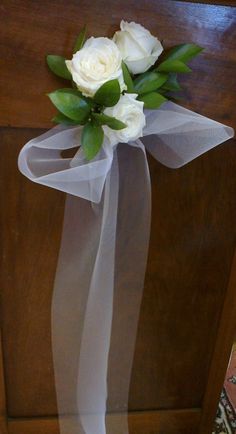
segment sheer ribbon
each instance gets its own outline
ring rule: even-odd
[[[63,158],[61,154],[63,150],[74,148],[80,145],[81,127],[57,127],[25,144],[19,156],[19,170],[31,180],[67,193],[61,244],[55,279],[52,306],[52,343],[59,418],[61,434],[128,434],[128,397],[138,320],[144,282],[149,240],[151,211],[151,186],[146,154],[146,150],[164,165],[173,168],[178,168],[205,152],[232,137],[234,132],[231,128],[183,108],[168,101],[158,110],[146,112],[146,126],[143,137],[134,142],[112,147],[106,139],[101,152],[91,162],[85,161],[80,148],[72,158]]]

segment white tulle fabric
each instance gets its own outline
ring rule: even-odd
[[[145,112],[147,123],[143,138],[131,143],[118,145],[112,148],[107,139],[100,153],[91,162],[85,161],[80,148],[72,158],[63,158],[62,151],[80,146],[81,127],[57,127],[26,144],[19,155],[19,170],[31,180],[67,193],[62,238],[54,286],[52,308],[52,340],[55,376],[61,434],[125,434],[129,433],[127,416],[129,388],[139,313],[144,281],[149,241],[151,210],[151,189],[146,150],[162,163],[170,168],[178,168],[233,136],[233,129],[183,108],[168,101],[158,110]]]

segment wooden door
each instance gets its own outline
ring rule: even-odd
[[[183,80],[186,86],[184,106],[236,128],[235,79],[236,55],[236,8],[222,1],[219,6],[168,0],[99,0],[92,2],[81,0],[2,0],[0,9],[1,19],[0,57],[1,67],[0,117],[1,135],[0,175],[1,179],[1,309],[2,355],[0,363],[0,432],[11,434],[54,434],[58,432],[50,337],[50,305],[63,216],[64,194],[32,183],[24,178],[17,170],[17,156],[24,143],[52,126],[50,121],[54,111],[44,94],[65,84],[49,72],[45,64],[45,53],[69,55],[76,34],[86,22],[91,35],[112,35],[122,18],[142,23],[161,39],[168,46],[184,42],[195,42],[205,47],[205,52],[191,64],[194,72]],[[236,266],[233,262],[236,231],[236,144],[231,140],[177,171],[169,169],[150,158],[153,204],[150,250],[130,392],[129,413],[131,434],[207,434],[212,432],[212,426],[236,325]]]

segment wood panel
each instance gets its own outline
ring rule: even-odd
[[[38,407],[35,415],[40,414],[56,413],[51,348],[51,327],[50,310],[53,281],[59,245],[64,203],[64,195],[50,189],[45,189],[24,179],[17,169],[17,154],[25,140],[42,131],[31,131],[25,132],[14,129],[4,131],[1,135],[1,149],[5,148],[6,155],[1,161],[2,178],[1,187],[1,218],[3,252],[1,258],[1,318],[3,334],[8,414],[17,416],[32,415]]]
[[[178,171],[172,171],[162,167],[152,160],[150,162],[152,181],[152,196],[153,202],[152,225],[150,244],[150,252],[146,276],[146,283],[142,306],[136,356],[134,363],[133,376],[131,384],[133,408],[138,408],[142,401],[143,391],[147,390],[148,402],[170,408],[177,408],[182,402],[185,407],[197,407],[201,404],[218,327],[222,306],[226,291],[235,243],[234,223],[235,209],[234,193],[235,189],[235,146],[232,141],[195,161]]]
[[[236,208],[235,203],[235,174],[236,165],[235,144],[231,141],[203,156],[189,165],[177,171],[169,170],[150,158],[153,192],[153,210],[150,252],[130,394],[130,410],[199,407],[202,401],[228,279],[234,249]],[[56,414],[56,408],[50,342],[50,306],[52,285],[60,237],[64,199],[63,194],[31,183],[18,173],[16,165],[17,154],[24,142],[39,132],[31,130],[3,129],[1,141],[2,148],[1,171],[3,179],[1,194],[1,215],[5,235],[3,241],[4,251],[1,277],[2,295],[2,319],[8,412],[11,417],[24,416],[50,416]]]
[[[0,116],[0,125],[7,126],[49,127],[54,110],[45,94],[56,88],[65,86],[66,82],[57,80],[45,67],[45,53],[55,53],[70,56],[75,37],[81,27],[87,22],[90,35],[111,35],[118,27],[121,18],[140,22],[163,40],[166,47],[188,41],[193,41],[205,47],[205,53],[192,62],[194,72],[188,77],[183,77],[187,87],[185,105],[205,115],[213,116],[217,120],[224,120],[229,123],[236,119],[236,110],[234,98],[236,52],[235,48],[236,32],[236,8],[229,7],[190,3],[168,0],[152,0],[141,2],[137,8],[137,0],[98,0],[88,7],[87,0],[70,0],[66,2],[62,0],[47,0],[40,2],[29,0],[3,0],[0,11],[1,17],[1,36],[0,40],[1,78],[2,87],[0,95],[1,107],[5,107]]]
[[[130,434],[143,434],[144,431],[150,434],[196,434],[200,419],[200,413],[199,409],[193,409],[191,410],[159,411],[139,412],[129,413],[129,422]],[[13,419],[9,421],[9,434],[43,434],[47,433],[54,434],[59,434],[58,420],[54,418],[41,418],[43,419],[13,420]],[[109,427],[115,427],[119,418],[119,415],[112,414],[107,416],[106,420],[109,432]],[[111,433],[116,433],[116,430],[112,430]]]

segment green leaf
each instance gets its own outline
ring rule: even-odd
[[[78,125],[78,122],[71,119],[61,113],[59,113],[54,117],[53,117],[52,121],[55,123],[59,124],[72,125]]]
[[[83,46],[85,42],[86,38],[86,26],[84,26],[82,30],[79,34],[76,40],[76,42],[74,48],[73,53],[75,53],[80,50]]]
[[[116,130],[120,130],[126,128],[127,126],[126,124],[119,120],[114,117],[112,117],[108,116],[103,113],[93,113],[92,115],[93,117],[96,121],[98,123],[101,125],[106,125],[112,129]]]
[[[62,78],[66,79],[71,80],[72,77],[65,63],[65,58],[61,56],[53,55],[47,55],[46,59],[48,66],[53,73]]]
[[[203,49],[203,48],[195,44],[179,44],[181,45],[174,46],[167,54],[165,58],[167,60],[177,60],[181,61],[185,63],[187,62],[200,53]]]
[[[94,96],[94,101],[98,104],[108,107],[114,106],[119,101],[121,92],[120,89],[119,81],[116,79],[114,79],[103,84],[97,91]]]
[[[164,84],[162,87],[162,89],[168,90],[171,91],[177,91],[181,90],[181,86],[179,84],[177,80],[177,74],[173,73],[171,73],[170,75],[169,73],[168,79]]]
[[[60,89],[48,94],[51,101],[61,113],[70,118],[76,121],[81,122],[85,121],[88,116],[90,112],[90,106],[87,101],[83,99],[77,91],[73,89]]]
[[[92,160],[96,155],[99,151],[101,147],[103,142],[104,134],[102,127],[99,125],[97,125],[93,122],[88,122],[84,127],[82,132],[82,136],[81,140],[82,146],[85,156],[88,160]]]
[[[191,70],[186,64],[179,60],[167,60],[165,61],[164,61],[158,66],[156,70],[160,72],[173,72],[186,73],[191,72]]]
[[[134,86],[133,81],[132,79],[129,71],[128,68],[124,62],[122,60],[122,69],[123,73],[124,81],[127,87],[127,93],[133,93],[134,91]]]
[[[163,103],[167,101],[167,99],[162,95],[156,92],[152,92],[138,97],[139,100],[144,102],[144,108],[151,109],[156,109],[160,107]]]
[[[142,94],[150,92],[155,90],[162,86],[167,80],[168,79],[168,75],[167,74],[155,72],[151,71],[152,72],[147,72],[141,75],[137,78],[135,79],[134,84],[135,91],[139,94]]]

